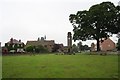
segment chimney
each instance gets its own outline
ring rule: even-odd
[[[21,40],[18,41],[21,42]]]
[[[41,37],[41,41],[44,41],[44,37]]]
[[[38,41],[40,41],[40,38],[38,36]]]
[[[11,45],[13,42],[13,38],[11,38],[10,41]]]

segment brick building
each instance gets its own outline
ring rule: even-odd
[[[116,49],[115,43],[109,38],[105,40],[104,38],[103,43],[101,40],[100,43],[99,42],[100,45],[100,50],[103,51],[112,51]],[[91,51],[97,51],[97,45],[93,43],[91,45]]]
[[[18,40],[11,38],[10,41],[9,40],[6,44],[5,42],[5,46],[2,50],[3,53],[7,51],[12,53],[17,52],[17,53],[21,52],[19,53],[24,52],[24,44],[25,43],[21,42],[21,40]]]
[[[54,40],[45,40],[45,38],[41,37],[41,39],[38,38],[38,40],[31,41],[27,41],[25,48],[29,46],[37,46],[41,45],[46,48],[47,48],[49,52],[52,52],[52,50],[54,46],[55,43]]]

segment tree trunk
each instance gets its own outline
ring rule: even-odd
[[[100,48],[99,39],[97,39],[97,51],[100,51]]]

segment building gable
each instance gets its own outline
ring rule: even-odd
[[[52,49],[55,43],[54,44],[54,40],[38,40],[36,41],[27,41],[26,46],[24,47],[32,46],[36,46],[41,45],[46,48],[47,48],[49,52],[52,52]]]
[[[116,47],[115,48],[115,43],[109,38],[107,39],[105,41],[105,38],[102,42],[101,40],[99,44],[100,44],[100,46],[101,51],[111,51],[115,49]],[[91,51],[96,51],[97,49],[97,45],[94,45],[94,47],[92,42],[91,47]]]

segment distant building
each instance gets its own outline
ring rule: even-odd
[[[102,42],[101,40],[99,44],[100,44],[100,50],[103,51],[112,51],[116,49],[115,43],[109,38],[107,39],[105,41],[105,38]],[[97,51],[97,44],[96,46],[93,42],[91,45],[91,51]]]
[[[72,36],[71,32],[68,32],[67,35],[67,46],[64,46],[63,51],[65,54],[73,54],[72,43]]]
[[[2,47],[2,54],[8,54],[9,53],[7,48],[6,47]]]
[[[96,51],[96,46],[93,42],[91,45],[91,49],[89,50],[93,51]]]
[[[64,48],[63,44],[54,44],[53,51],[51,52],[63,52]]]
[[[2,50],[2,52],[6,52],[7,51],[12,53],[19,52],[17,53],[21,52],[19,53],[24,52],[24,45],[23,41],[22,43],[20,39],[18,42],[18,40],[11,38],[10,41],[9,40],[6,44],[5,42],[5,46]]]
[[[58,48],[59,52],[63,52],[64,46],[63,44],[56,44],[59,45],[59,50]]]
[[[25,47],[32,46],[36,46],[41,45],[46,48],[47,48],[49,52],[52,52],[52,50],[54,46],[55,43],[54,40],[45,40],[45,38],[41,37],[41,40],[39,37],[38,40],[34,41],[27,41],[27,42]]]
[[[64,53],[68,53],[68,46],[64,46],[64,50],[63,51]]]

